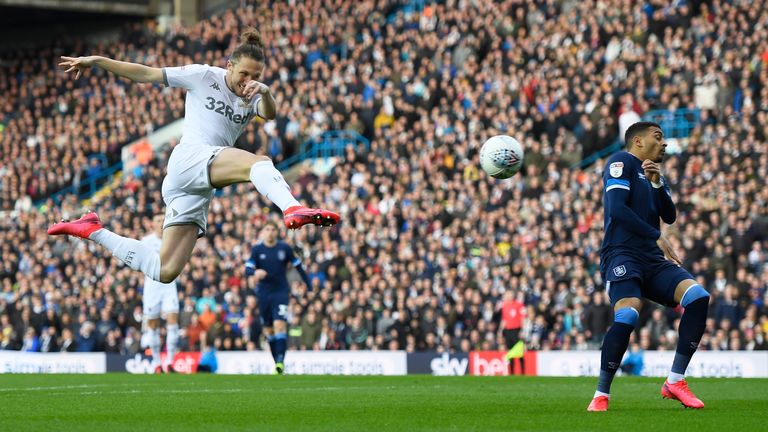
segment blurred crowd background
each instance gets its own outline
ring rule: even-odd
[[[292,181],[293,193],[307,205],[339,210],[345,222],[332,229],[308,229],[282,234],[302,258],[312,280],[311,291],[294,277],[289,315],[289,347],[302,350],[365,349],[449,352],[506,349],[502,328],[519,328],[529,350],[597,350],[613,316],[598,270],[603,217],[601,176],[604,158],[582,167],[578,162],[618,141],[626,127],[652,110],[699,110],[700,118],[688,137],[672,141],[663,168],[678,208],[678,222],[665,230],[686,267],[713,296],[701,350],[768,350],[768,144],[768,4],[764,1],[607,0],[403,1],[267,2],[228,11],[190,27],[174,26],[162,33],[152,21],[126,26],[117,42],[90,43],[64,39],[31,49],[4,48],[0,68],[0,255],[0,349],[35,351],[75,351],[140,352],[142,275],[127,268],[93,243],[45,235],[46,226],[62,218],[78,218],[86,206],[97,211],[107,227],[121,235],[139,238],[151,231],[151,216],[164,210],[160,190],[170,149],[153,154],[138,170],[125,171],[109,192],[84,204],[69,195],[59,205],[50,196],[120,161],[121,147],[184,115],[182,90],[131,83],[99,70],[87,71],[78,81],[56,69],[59,56],[97,54],[159,67],[201,63],[222,66],[245,26],[257,26],[269,46],[263,82],[269,84],[280,105],[276,121],[250,124],[236,145],[281,161],[296,153],[304,140],[330,130],[354,130],[370,140],[370,149],[351,147],[329,172],[318,174],[303,166]],[[265,220],[280,220],[280,213],[247,184],[219,191],[212,204],[207,235],[199,241],[190,264],[178,279],[182,350],[199,350],[206,342],[221,350],[265,349],[252,278],[245,277],[244,264]],[[478,149],[484,140],[502,132],[525,143],[524,171],[509,180],[496,181],[479,172]],[[672,350],[682,310],[646,303],[634,339],[642,349]],[[500,311],[506,302],[527,311],[520,322],[502,322]]]

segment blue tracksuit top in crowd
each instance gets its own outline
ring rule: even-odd
[[[257,268],[265,270],[267,274],[265,278],[259,281],[256,292],[260,295],[289,291],[289,285],[287,277],[287,272],[290,265],[295,267],[300,266],[301,262],[294,254],[290,246],[284,242],[278,241],[274,246],[270,247],[261,242],[253,246],[250,259],[246,263],[246,274],[253,274]]]
[[[663,255],[656,242],[660,235],[660,217],[666,224],[673,224],[676,218],[676,209],[671,197],[668,185],[661,178],[662,188],[654,188],[651,183],[645,176],[641,160],[628,152],[622,151],[610,156],[603,173],[604,197],[604,236],[601,248],[601,265],[608,263],[610,259],[618,255],[628,255],[638,257]]]

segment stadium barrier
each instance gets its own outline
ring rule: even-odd
[[[407,353],[403,351],[289,351],[286,360],[286,374],[338,375],[389,375],[428,374],[446,376],[474,375],[485,376],[500,376],[511,375],[504,351],[475,351],[468,353]],[[96,374],[108,372],[127,372],[137,374],[152,373],[150,358],[142,354],[128,355],[97,353],[32,353],[13,351],[0,351],[0,373],[81,373]],[[768,351],[704,351],[696,353],[686,374],[693,377],[740,378],[768,378]],[[600,351],[530,351],[525,353],[525,375],[552,376],[598,376],[600,367]],[[274,362],[269,352],[260,351],[252,352],[216,352],[219,374],[272,374]],[[674,355],[673,351],[648,351],[644,353],[643,376],[662,377],[668,374]],[[172,364],[178,373],[196,373],[201,354],[197,352],[177,353]],[[515,374],[520,372],[516,364]]]
[[[473,351],[469,353],[469,375],[491,376],[500,375],[510,375],[509,364],[505,357],[507,352],[501,351]],[[525,371],[524,375],[534,376],[538,374],[538,352],[534,351],[527,351],[524,355]],[[520,374],[519,365],[515,365],[515,373]]]
[[[285,370],[286,374],[359,375],[407,375],[407,369],[406,353],[402,351],[296,351],[286,353]],[[218,363],[218,374],[271,374],[274,369],[274,361],[269,353],[262,351],[255,352],[218,352],[216,355]]]
[[[700,351],[695,354],[685,374],[694,377],[761,378],[768,377],[768,351]],[[538,376],[598,376],[600,368],[600,351],[562,352],[537,352]],[[643,376],[663,377],[668,375],[675,353],[671,351],[645,351],[643,357]]]
[[[467,375],[469,370],[469,356],[465,353],[457,353],[453,354],[445,353],[429,353],[420,352],[416,353],[411,353],[407,355],[407,374],[429,374],[439,376],[460,376]]]
[[[0,351],[0,373],[62,373],[85,374],[101,374],[107,371],[106,353],[35,353],[12,351]]]

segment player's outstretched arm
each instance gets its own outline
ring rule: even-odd
[[[61,56],[62,61],[59,65],[67,72],[75,72],[75,79],[79,78],[82,70],[91,67],[97,67],[133,81],[141,83],[164,83],[164,79],[162,69],[150,67],[142,64],[119,61],[100,56],[71,57]]]

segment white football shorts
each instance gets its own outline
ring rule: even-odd
[[[163,181],[162,188],[162,196],[166,206],[166,213],[163,228],[176,225],[193,224],[198,226],[198,237],[203,236],[206,232],[209,207],[214,188],[211,186],[208,168],[218,153],[228,147],[185,142],[178,145],[174,148],[167,164],[167,174]]]
[[[145,278],[142,299],[143,316],[148,319],[156,319],[163,315],[170,313],[179,313],[179,304],[176,281],[166,284],[155,281],[149,278]]]

